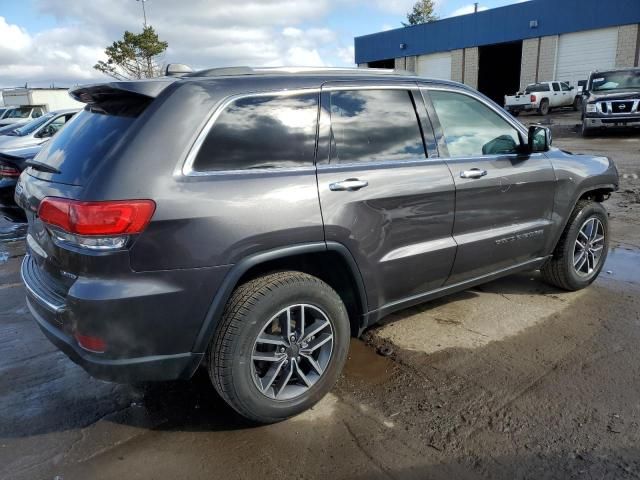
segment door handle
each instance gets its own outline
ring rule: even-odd
[[[351,178],[343,181],[332,183],[328,186],[331,191],[355,191],[368,186],[368,182],[364,180],[360,180],[355,178]]]
[[[473,169],[460,172],[460,177],[463,178],[480,178],[487,175],[488,172],[486,170],[482,170],[477,168],[473,168]]]

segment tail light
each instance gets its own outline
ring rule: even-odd
[[[155,210],[155,203],[151,200],[133,200],[90,202],[86,202],[54,197],[46,197],[41,201],[38,212],[39,219],[47,225],[57,240],[74,244],[81,247],[97,250],[104,250],[122,248],[125,244],[130,235],[139,234],[146,228]]]
[[[6,177],[15,178],[19,177],[21,172],[16,168],[10,165],[4,163],[0,163],[0,177]]]
[[[93,336],[84,335],[76,332],[74,336],[80,347],[90,352],[97,353],[104,353],[106,349],[106,342],[101,338]]]
[[[537,99],[536,95],[531,94],[533,95],[530,96],[530,101],[531,103],[535,103]]]

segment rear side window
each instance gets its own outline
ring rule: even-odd
[[[552,85],[554,91],[556,91],[556,92],[561,90],[560,87],[561,86],[557,83],[555,81]]]
[[[217,118],[198,152],[193,168],[197,171],[242,170],[247,169],[308,166],[313,164],[315,152],[317,116],[318,112],[318,93],[311,93],[289,96],[257,96],[238,99],[229,105]]]
[[[97,164],[104,159],[108,152],[123,136],[126,131],[136,118],[111,115],[84,110],[68,121],[65,127],[49,141],[38,155],[37,160],[53,167],[62,173],[53,175],[55,180],[63,183],[78,184],[92,173]],[[39,171],[33,175],[42,175]]]
[[[332,91],[330,98],[332,138],[331,145],[331,162],[349,163],[368,161],[387,161],[426,158],[421,132],[411,94],[408,90],[385,89],[387,90],[378,90]]]

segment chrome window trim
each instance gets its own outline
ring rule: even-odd
[[[511,119],[504,110],[489,103],[479,95],[472,91],[460,88],[437,86],[432,87],[423,85],[419,88],[429,91],[441,91],[462,94],[475,99],[497,114],[508,124],[513,127],[516,131],[521,133],[523,141],[528,142],[528,130],[520,123]],[[446,157],[439,157],[447,160],[466,159],[472,158],[481,160],[509,156],[517,156],[519,153],[509,153],[505,154],[482,155],[454,156],[450,155]],[[446,139],[443,135],[443,140],[446,145]],[[543,152],[535,152],[539,153]]]
[[[269,91],[249,92],[240,94],[236,94],[225,97],[212,111],[209,118],[195,140],[190,149],[182,166],[177,169],[176,174],[188,177],[203,177],[236,174],[245,174],[283,173],[294,171],[315,170],[314,166],[284,167],[280,168],[276,167],[272,168],[250,169],[218,170],[208,171],[194,170],[193,165],[203,144],[215,122],[231,103],[241,99],[273,96],[286,97],[307,94],[320,94],[320,88],[308,88],[304,89],[278,90]],[[316,143],[317,141],[317,130],[316,132]]]

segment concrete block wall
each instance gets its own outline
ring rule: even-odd
[[[633,24],[618,27],[618,36],[615,66],[621,68],[638,66],[638,55],[639,29],[639,24]]]
[[[406,57],[399,57],[394,59],[394,69],[399,70],[397,69],[404,70],[406,67]]]
[[[538,81],[549,81],[554,80],[556,67],[558,43],[559,35],[555,35],[551,36],[540,37],[540,44],[538,62]]]
[[[361,63],[356,66],[359,68],[368,68],[368,63]]]
[[[540,45],[540,38],[534,38],[532,39],[527,39],[523,41],[522,52],[521,67],[520,90],[524,89],[529,84],[537,82],[538,72],[538,53]]]
[[[451,80],[458,82],[463,82],[463,62],[464,60],[463,49],[459,49],[451,51]]]
[[[417,57],[415,56],[408,56],[410,57],[405,57],[406,62],[405,63],[405,69],[410,72],[416,73],[417,65]]]
[[[467,85],[473,88],[477,89],[478,85],[479,56],[479,51],[478,47],[473,47],[469,48],[465,48],[464,53],[464,61],[463,82]]]

